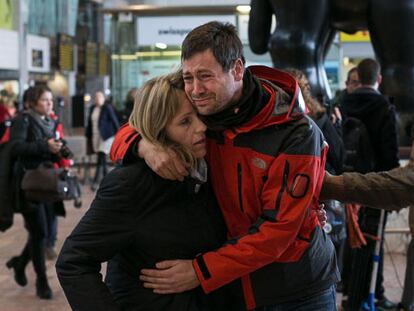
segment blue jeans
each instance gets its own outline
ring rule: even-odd
[[[327,289],[317,293],[312,296],[304,298],[298,299],[295,301],[287,302],[275,305],[267,306],[255,309],[258,311],[336,311],[336,291],[335,286],[331,286],[331,287]]]

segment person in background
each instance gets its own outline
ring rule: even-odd
[[[124,105],[124,109],[121,110],[118,115],[120,122],[121,126],[122,125],[128,122],[130,116],[133,110],[135,97],[136,94],[138,89],[136,88],[131,88],[128,92],[125,99]]]
[[[65,216],[66,214],[63,201],[59,201],[61,202],[49,203],[47,204],[46,213],[47,235],[46,237],[45,250],[46,259],[51,260],[56,258],[57,254],[55,250],[55,246],[57,238],[58,219],[57,216]],[[60,140],[64,139],[63,128],[61,123],[58,117],[54,111],[54,104],[53,100],[48,103],[48,116],[50,120],[54,122],[55,139]],[[53,163],[53,167],[58,168],[60,167],[66,169],[64,170],[69,170],[72,164],[72,160],[62,156],[57,161]]]
[[[414,311],[414,208],[414,140],[408,165],[383,172],[362,174],[354,172],[346,172],[339,176],[334,176],[327,173],[325,176],[322,190],[319,198],[323,200],[335,199],[344,202],[355,203],[393,211],[398,210],[407,206],[411,206],[409,212],[409,225],[411,233],[411,240],[408,247],[406,269],[404,285],[401,301],[398,305],[397,310],[404,311]]]
[[[12,97],[9,96],[4,94],[5,95],[0,95],[0,144],[5,143],[9,138],[9,132],[11,124],[11,120],[15,117],[16,112],[16,108],[15,103]]]
[[[97,163],[95,175],[91,189],[95,191],[100,181],[107,173],[107,168],[106,157],[110,150],[114,135],[117,131],[119,124],[114,108],[109,103],[105,102],[105,97],[102,91],[96,91],[94,100],[95,104],[90,108],[86,130],[86,136],[88,141],[88,145],[92,148],[93,152],[97,154]]]
[[[333,100],[332,101],[332,105],[335,107],[341,107],[341,106],[343,102],[343,98],[346,94],[350,94],[357,89],[361,85],[359,80],[358,71],[358,67],[354,67],[349,70],[347,74],[347,78],[345,82],[345,89],[341,90],[338,90]]]
[[[14,270],[14,279],[18,285],[23,286],[27,285],[27,278],[25,273],[25,269],[30,260],[32,261],[36,275],[36,294],[41,299],[52,299],[52,292],[49,286],[47,278],[45,260],[45,242],[47,234],[46,214],[47,205],[43,202],[35,202],[27,200],[20,186],[25,170],[30,169],[34,169],[41,165],[47,164],[58,160],[58,154],[62,146],[61,142],[55,140],[54,123],[48,116],[49,112],[49,107],[52,103],[53,99],[50,89],[46,86],[36,86],[30,94],[28,102],[29,106],[28,110],[18,115],[14,120],[10,129],[10,140],[13,144],[12,153],[17,160],[14,167],[12,183],[15,186],[13,190],[15,198],[15,211],[21,212],[24,219],[25,227],[29,233],[27,242],[21,254],[13,257],[6,263],[7,267]]]
[[[364,159],[362,152],[356,156],[364,161],[360,167],[351,167],[349,168],[360,173],[386,171],[399,166],[398,142],[395,107],[389,101],[387,97],[381,94],[378,89],[382,81],[380,64],[375,60],[367,58],[361,61],[357,67],[360,86],[350,93],[344,96],[341,108],[344,118],[345,126],[351,130],[358,125],[347,126],[348,119],[359,121],[367,132],[366,153],[370,153],[372,160]],[[368,295],[372,264],[371,255],[377,242],[368,238],[366,246],[352,250],[351,259],[353,264],[360,266],[361,260],[367,267],[360,271],[353,269],[348,286],[348,302],[351,306],[359,304]],[[387,217],[385,215],[383,223],[379,224],[381,211],[369,207],[362,207],[359,212],[359,224],[363,232],[376,237],[378,225],[385,227]],[[378,301],[377,305],[386,310],[394,309],[396,305],[386,298],[383,283],[383,236],[382,238],[375,296]],[[344,140],[347,145],[347,139],[344,134]],[[349,166],[347,158],[345,166]]]
[[[359,80],[358,71],[358,67],[354,67],[349,70],[347,75],[347,79],[345,83],[346,88],[342,90],[337,92],[334,98],[331,103],[331,115],[330,115],[333,125],[339,120],[340,123],[342,120],[342,116],[340,111],[340,107],[342,106],[345,94],[350,94],[362,85]]]

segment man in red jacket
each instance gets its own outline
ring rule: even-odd
[[[245,308],[249,310],[336,310],[334,285],[339,279],[333,245],[319,226],[315,211],[324,174],[324,168],[327,146],[319,129],[304,113],[305,106],[296,82],[290,75],[274,69],[258,66],[245,69],[242,45],[233,25],[216,22],[210,22],[191,31],[184,40],[182,48],[182,68],[185,91],[209,128],[207,161],[210,169],[210,180],[228,229],[228,242],[219,249],[201,254],[193,260],[172,260],[158,263],[155,270],[142,270],[141,278],[145,286],[161,294],[180,292],[199,286],[207,293],[236,280],[234,285],[244,297]],[[138,152],[156,172],[164,178],[179,179],[185,175],[185,165],[177,161],[170,151],[161,150],[137,138],[137,134],[127,127],[123,127],[115,138],[111,153],[112,160],[130,159],[130,154]]]

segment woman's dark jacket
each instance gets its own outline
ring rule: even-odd
[[[119,122],[113,107],[110,104],[106,103],[101,107],[101,111],[99,116],[98,123],[99,133],[102,139],[105,140],[115,135],[119,127]],[[91,119],[93,111],[96,106],[94,105],[89,109],[88,121],[85,135],[88,139],[92,139],[92,121]]]
[[[54,138],[49,133],[45,133],[44,131],[33,118],[30,114],[23,112],[14,119],[10,131],[10,141],[13,145],[11,152],[13,157],[12,178],[11,182],[13,186],[14,198],[14,210],[20,212],[24,212],[27,206],[24,198],[24,194],[20,186],[25,170],[30,169],[35,169],[41,164],[49,163],[58,161],[58,157],[49,151],[47,142],[50,138]]]
[[[227,307],[213,306],[209,309],[201,308],[200,302],[207,298],[200,288],[179,294],[169,295],[158,295],[143,287],[139,278],[140,270],[144,268],[154,268],[157,262],[170,259],[193,259],[197,254],[220,247],[225,238],[225,226],[215,202],[205,183],[196,194],[196,182],[191,179],[181,182],[164,180],[151,171],[143,161],[139,161],[130,165],[116,168],[105,177],[90,208],[65,242],[56,265],[59,280],[73,310],[135,310],[170,310],[227,310]],[[101,263],[109,260],[106,284],[102,281],[100,273]],[[214,299],[208,299],[213,304]]]

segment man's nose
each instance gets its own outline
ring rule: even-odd
[[[199,79],[194,79],[193,88],[193,93],[197,95],[200,94],[204,93],[204,87],[203,83],[198,80]]]

